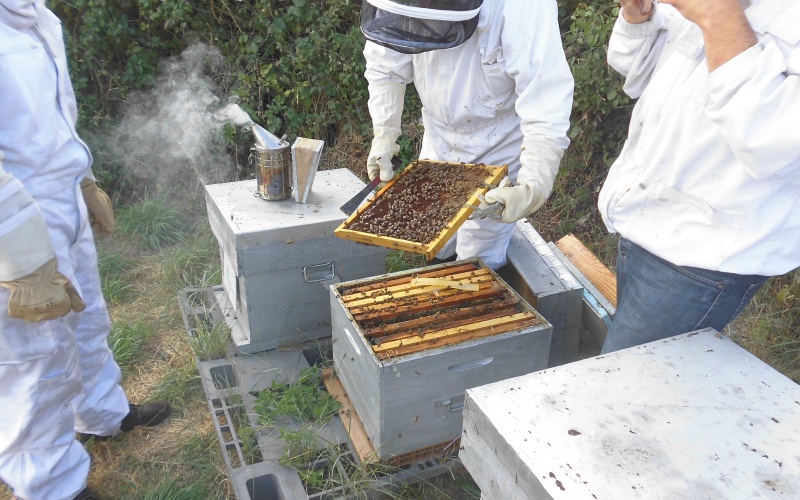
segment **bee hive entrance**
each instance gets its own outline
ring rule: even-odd
[[[541,323],[535,313],[525,306],[492,271],[471,260],[413,275],[391,278],[338,290],[342,301],[377,357],[384,360],[395,357],[534,326]]]
[[[375,198],[348,218],[335,232],[336,236],[365,243],[422,254],[431,259],[471,214],[472,208],[466,205],[478,206],[478,195],[483,194],[488,190],[487,184],[496,184],[506,173],[508,167],[427,161],[416,161],[411,164],[377,194]]]

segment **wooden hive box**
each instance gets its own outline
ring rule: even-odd
[[[318,172],[306,203],[297,203],[291,199],[270,202],[252,195],[256,189],[256,180],[207,185],[205,189],[207,208],[211,229],[219,244],[221,257],[223,289],[237,317],[228,319],[231,325],[233,339],[239,352],[259,352],[294,343],[330,336],[330,312],[328,284],[384,274],[386,249],[356,243],[335,237],[333,231],[345,219],[338,207],[363,188],[365,184],[346,168]]]
[[[373,245],[424,255],[431,260],[479,205],[479,195],[485,194],[492,185],[496,185],[507,174],[507,165],[495,166],[420,160],[410,164],[377,193],[375,197],[353,213],[336,229],[335,234],[342,238]]]
[[[709,328],[571,363],[543,371],[468,390],[459,458],[480,488],[482,499],[554,499],[567,500],[628,499],[666,500],[685,499],[784,499],[800,497],[800,386],[724,336]]]
[[[398,456],[451,442],[459,437],[461,430],[461,415],[465,389],[547,368],[552,326],[481,261],[474,259],[331,285],[331,312],[334,368],[380,460]]]

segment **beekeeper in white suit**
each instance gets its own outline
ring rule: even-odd
[[[171,410],[166,401],[130,406],[120,384],[120,372],[106,341],[111,325],[101,290],[96,254],[87,204],[100,234],[109,234],[114,228],[109,198],[97,188],[91,173],[90,151],[75,132],[76,102],[68,74],[60,22],[41,0],[0,0],[0,156],[5,156],[0,167],[0,388],[0,476],[18,498],[52,500],[94,497],[86,488],[90,458],[77,438],[113,436],[136,426],[159,423]]]
[[[478,257],[494,269],[506,264],[506,251],[515,222],[540,209],[550,195],[558,168],[569,141],[567,136],[574,84],[561,44],[556,0],[364,0],[362,10],[362,30],[368,39],[364,51],[374,137],[366,166],[370,177],[388,181],[394,176],[391,160],[398,150],[405,86],[413,81],[422,103],[422,119],[425,131],[419,158],[432,160],[509,166],[509,179],[513,186],[491,189],[485,197],[487,203],[505,205],[498,219],[485,218],[467,221],[437,255],[437,259]]]

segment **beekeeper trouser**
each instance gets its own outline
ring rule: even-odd
[[[64,168],[63,172],[74,172],[70,178],[60,178],[57,173],[39,177],[35,183],[25,184],[38,203],[45,218],[61,272],[74,284],[87,306],[82,313],[70,312],[66,317],[55,320],[32,323],[8,317],[7,308],[9,292],[0,286],[0,434],[0,476],[20,498],[50,500],[71,499],[86,486],[89,467],[89,457],[81,444],[75,440],[75,431],[101,435],[112,435],[119,432],[119,425],[129,410],[127,399],[119,384],[121,373],[107,344],[110,322],[101,290],[96,251],[83,200],[74,169]]]

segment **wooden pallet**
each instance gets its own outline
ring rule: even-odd
[[[489,185],[497,185],[507,173],[507,165],[497,166],[477,165],[473,164],[440,162],[432,162],[425,160],[419,160],[412,163],[390,181],[377,193],[375,197],[353,213],[333,233],[339,237],[357,242],[425,255],[427,259],[432,259],[468,218],[479,205],[479,195],[483,195],[490,189]],[[391,194],[393,189],[397,189],[399,180],[414,173],[415,169],[419,169],[427,163],[435,163],[453,166],[466,169],[479,167],[492,171],[482,182],[477,184],[472,192],[467,198],[460,202],[462,207],[451,220],[437,222],[446,222],[446,227],[430,242],[411,241],[352,229],[354,224],[362,215]]]

